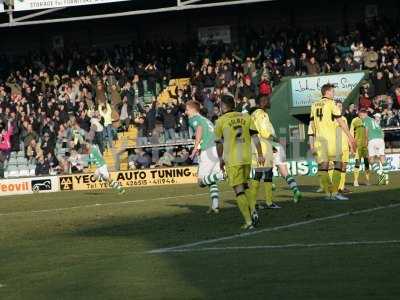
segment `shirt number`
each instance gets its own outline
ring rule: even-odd
[[[322,108],[317,108],[316,111],[316,115],[319,119],[321,122],[323,118],[323,114],[322,110],[323,112]]]

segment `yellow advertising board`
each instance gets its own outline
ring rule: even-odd
[[[197,167],[189,166],[191,167],[182,167],[158,169],[138,170],[114,172],[110,172],[111,179],[116,180],[121,183],[123,187],[136,187],[161,186],[183,184],[190,184],[197,183]],[[61,176],[59,177],[60,183],[60,190],[64,191],[71,190],[79,191],[80,190],[93,190],[110,188],[109,183],[97,180],[93,174],[73,174],[75,175]]]

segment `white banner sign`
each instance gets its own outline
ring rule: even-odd
[[[321,87],[325,84],[329,83],[335,85],[335,98],[344,101],[363,78],[365,74],[362,72],[358,72],[354,73],[340,74],[317,76],[307,77],[299,77],[291,79],[292,99],[292,107],[304,107],[311,106],[312,103],[322,98],[321,91]]]
[[[26,178],[8,179],[0,180],[0,196],[4,196],[17,195],[38,193],[49,192],[56,192],[60,190],[59,185],[59,180],[57,176],[53,176],[51,177],[40,177]]]
[[[14,7],[15,11],[45,9],[63,7],[71,7],[76,6],[91,5],[109,3],[127,1],[129,0],[14,0]]]
[[[209,43],[218,43],[221,41],[224,43],[230,44],[231,42],[231,31],[230,26],[212,26],[208,27],[202,27],[198,29],[198,38],[200,42],[204,44]]]

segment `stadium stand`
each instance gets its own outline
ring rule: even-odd
[[[171,42],[161,44],[145,42],[141,47],[117,46],[112,49],[94,49],[85,50],[74,48],[43,53],[32,53],[23,58],[1,57],[2,68],[6,70],[0,84],[1,141],[0,150],[5,178],[45,173],[60,173],[79,172],[90,169],[81,153],[81,144],[89,139],[100,147],[110,168],[124,170],[130,167],[128,156],[137,158],[138,154],[131,149],[139,146],[187,141],[191,136],[184,111],[186,101],[194,99],[202,103],[204,114],[213,121],[219,116],[218,104],[222,95],[229,94],[235,97],[239,111],[247,108],[259,94],[271,94],[283,76],[313,75],[362,70],[368,71],[368,79],[362,84],[359,101],[346,108],[345,115],[350,121],[360,107],[367,108],[371,115],[377,113],[382,114],[382,127],[390,128],[387,138],[388,146],[398,147],[400,118],[400,35],[393,30],[389,23],[370,24],[359,30],[334,34],[317,31],[301,32],[279,29],[266,33],[253,30],[243,45],[213,44],[187,47],[185,78],[173,80],[174,66],[177,62],[177,55],[186,45],[178,45]],[[187,151],[187,147],[181,144],[172,151],[164,149],[158,157],[171,156],[171,162],[182,150]],[[156,158],[152,158],[150,166],[160,165]],[[381,31],[372,30],[379,27]]]

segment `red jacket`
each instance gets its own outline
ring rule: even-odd
[[[13,134],[13,128],[14,127],[10,126],[7,131],[7,132],[2,135],[1,137],[0,146],[0,150],[3,151],[7,151],[11,149],[11,145],[10,141],[11,137]]]
[[[272,88],[270,84],[266,81],[262,81],[259,85],[259,94],[262,95],[270,95],[272,92]]]
[[[367,97],[361,96],[359,102],[359,109],[363,109],[361,108],[367,109],[371,107],[372,107],[372,103],[370,99]]]

